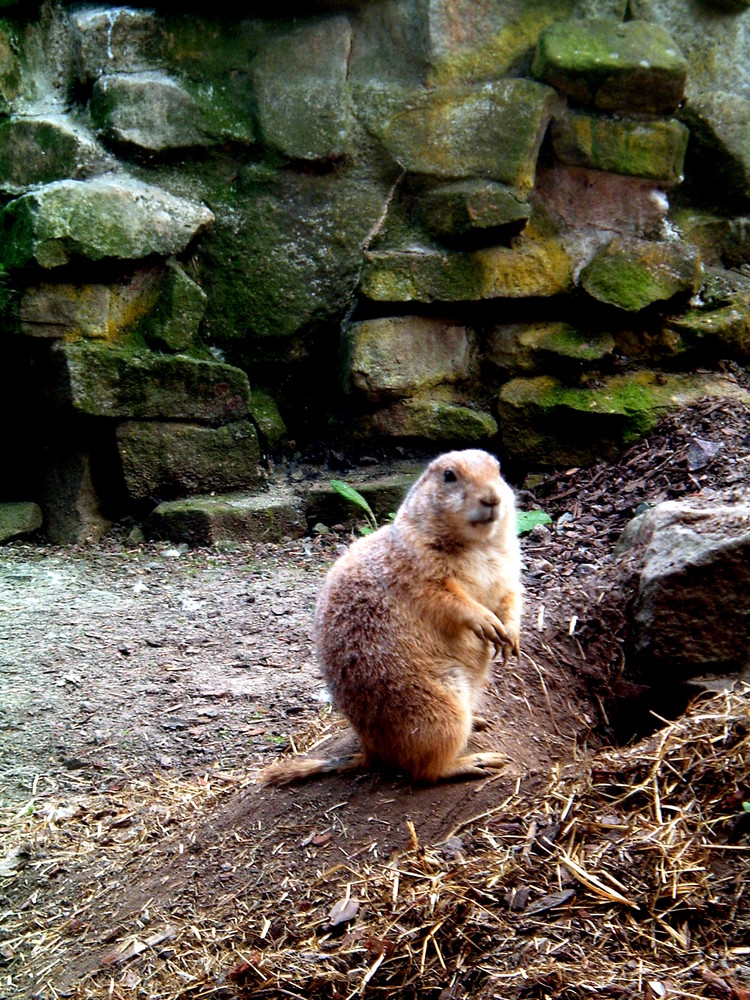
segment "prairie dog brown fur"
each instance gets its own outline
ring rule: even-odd
[[[284,784],[322,773],[360,771],[375,761],[406,771],[416,780],[431,782],[449,778],[486,776],[487,768],[503,766],[508,759],[497,753],[464,754],[478,702],[487,683],[494,653],[518,654],[522,588],[513,492],[501,477],[498,461],[485,451],[475,449],[445,453],[431,462],[409,492],[392,523],[353,543],[331,568],[318,598],[315,621],[316,650],[335,706],[347,717],[362,742],[361,754],[329,760],[293,759],[266,768],[261,776],[264,783]]]

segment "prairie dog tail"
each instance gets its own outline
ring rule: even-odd
[[[300,783],[319,776],[330,774],[344,775],[366,770],[369,765],[369,757],[362,751],[328,759],[302,757],[289,759],[264,767],[258,778],[262,784],[280,786]]]

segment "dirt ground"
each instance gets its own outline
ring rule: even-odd
[[[738,403],[706,401],[670,418],[617,463],[549,475],[531,491],[518,488],[519,505],[546,509],[554,523],[524,538],[526,601],[521,659],[497,667],[484,709],[491,723],[480,744],[506,752],[510,764],[501,775],[481,782],[424,788],[392,775],[335,778],[292,789],[264,789],[254,781],[259,769],[285,751],[330,750],[351,740],[341,722],[332,716],[313,656],[311,633],[315,596],[326,570],[348,537],[342,533],[286,543],[188,551],[162,544],[132,545],[120,530],[93,549],[66,550],[18,543],[0,549],[0,795],[0,997],[352,996],[339,955],[330,970],[308,930],[289,929],[304,918],[333,932],[329,909],[340,891],[346,908],[361,865],[386,866],[403,853],[441,844],[444,858],[468,851],[482,817],[501,814],[509,832],[528,846],[552,818],[530,820],[550,782],[609,743],[657,729],[647,694],[627,681],[624,603],[613,584],[614,545],[625,523],[645,504],[719,488],[750,496],[750,412]],[[286,979],[255,974],[266,946],[310,966]],[[449,978],[443,984],[403,987],[403,995],[478,996],[471,979]],[[679,692],[670,710],[681,711],[692,692]],[[564,995],[550,985],[522,996]]]

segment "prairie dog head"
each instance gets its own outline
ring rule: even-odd
[[[515,506],[513,493],[500,474],[500,466],[495,457],[480,449],[447,452],[434,460],[412,487],[402,507],[403,516],[416,528],[434,536],[438,544],[460,543],[464,544],[481,543],[495,536],[514,515]]]

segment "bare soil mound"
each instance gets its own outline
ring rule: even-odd
[[[701,402],[671,418],[615,464],[551,474],[531,492],[519,491],[521,506],[543,507],[554,519],[550,529],[536,529],[524,542],[527,593],[521,661],[498,667],[484,707],[492,726],[477,739],[508,754],[508,769],[485,781],[425,788],[387,774],[325,779],[295,789],[263,789],[254,782],[258,768],[280,752],[330,751],[352,739],[323,703],[309,638],[315,593],[341,538],[205,553],[128,546],[116,537],[95,551],[65,552],[14,545],[3,549],[0,567],[7,609],[0,644],[3,697],[0,733],[3,773],[0,867],[0,995],[11,997],[348,997],[377,992],[409,997],[750,996],[750,921],[746,893],[750,768],[747,691],[700,699],[681,715],[691,691],[676,692],[671,706],[629,683],[623,597],[614,586],[613,547],[624,525],[643,504],[719,488],[750,494],[750,412],[738,403]],[[627,734],[639,738],[625,749],[606,749]],[[674,713],[669,725],[648,713]]]

